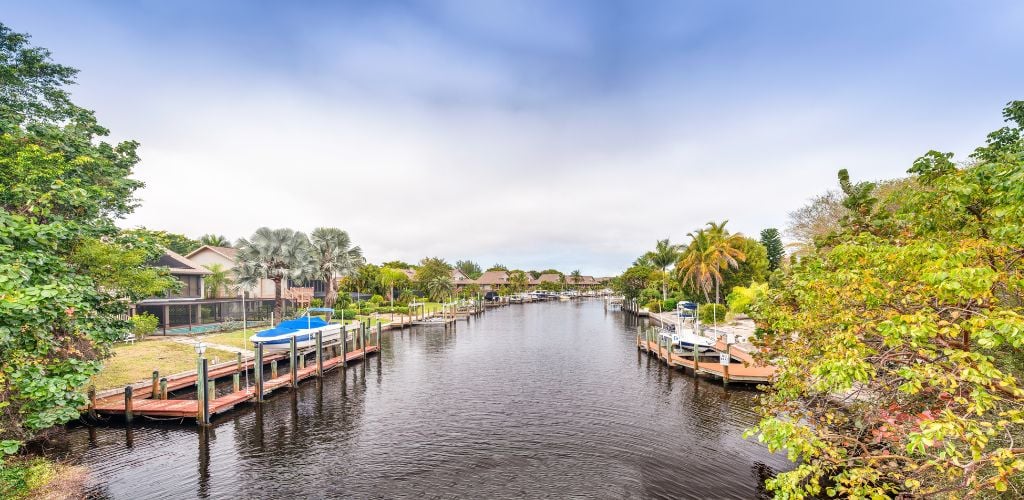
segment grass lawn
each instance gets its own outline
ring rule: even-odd
[[[122,387],[129,384],[150,379],[154,368],[163,376],[196,369],[196,354],[192,346],[174,342],[168,339],[152,337],[132,344],[119,343],[115,348],[113,356],[105,361],[100,373],[93,377],[90,383],[95,385],[97,390]],[[213,363],[235,360],[236,355],[231,352],[210,348],[206,349],[206,357]]]
[[[225,345],[250,350],[254,349],[252,343],[247,339],[260,330],[266,329],[268,326],[261,326],[256,328],[249,328],[243,332],[243,330],[237,330],[222,332],[214,334],[198,336],[203,341],[209,343]]]

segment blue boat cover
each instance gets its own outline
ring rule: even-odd
[[[273,337],[297,332],[299,330],[323,327],[328,325],[327,321],[319,317],[302,317],[283,321],[273,328],[260,331],[255,335],[258,337]]]

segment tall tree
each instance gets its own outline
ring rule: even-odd
[[[212,234],[205,234],[200,237],[199,242],[202,245],[222,247],[231,247],[232,245],[230,241],[226,237],[222,235]]]
[[[773,451],[784,448],[799,465],[767,481],[777,497],[799,498],[815,496],[877,498],[1019,498],[1024,490],[1024,453],[1019,436],[1024,435],[1024,262],[1024,101],[1014,101],[1003,111],[1009,125],[991,134],[969,164],[957,167],[949,153],[928,152],[909,169],[913,182],[899,184],[886,198],[873,200],[842,174],[844,205],[853,213],[842,219],[829,244],[800,260],[767,294],[748,308],[761,333],[754,341],[778,368],[774,383],[761,400],[762,419],[752,432]]]
[[[715,302],[720,303],[720,287],[723,280],[723,271],[729,268],[737,268],[746,257],[740,247],[743,243],[744,237],[740,234],[729,233],[725,226],[728,221],[718,222],[707,222],[707,227],[688,234],[692,240],[678,262],[677,267],[681,280],[704,294],[705,298],[709,301],[712,288],[715,292]]]
[[[126,231],[126,232],[151,243],[161,246],[181,255],[187,254],[202,245],[198,242],[182,234],[159,230],[151,230],[144,227],[134,228]]]
[[[382,267],[380,271],[380,280],[381,284],[386,290],[390,305],[393,310],[394,306],[395,290],[397,285],[408,281],[408,277],[405,272],[399,269],[387,267]],[[394,315],[392,311],[392,319]]]
[[[98,371],[113,342],[129,332],[129,322],[122,319],[133,301],[162,292],[175,282],[164,270],[152,269],[144,264],[160,255],[157,247],[146,240],[119,233],[113,221],[132,212],[136,204],[134,193],[143,184],[129,177],[138,159],[135,142],[107,143],[103,139],[109,132],[97,123],[93,112],[73,104],[65,87],[73,83],[76,70],[52,62],[48,50],[30,45],[27,37],[0,24],[0,245],[0,451],[15,449],[41,429],[77,418],[79,409],[86,404],[83,385]]]
[[[510,271],[508,278],[508,282],[513,294],[514,293],[521,293],[525,291],[529,283],[529,278],[526,272],[520,270]]]
[[[421,260],[415,274],[415,279],[421,291],[433,296],[431,289],[438,289],[438,282],[442,278],[450,282],[452,281],[451,271],[451,267],[447,262],[440,258],[436,257],[429,257]]]
[[[460,260],[455,263],[455,268],[459,270],[464,274],[471,279],[477,279],[483,274],[480,266],[474,262],[469,260]]]
[[[765,248],[767,252],[768,264],[768,270],[773,271],[779,268],[785,255],[785,249],[780,236],[779,231],[775,228],[768,228],[761,231],[760,236],[760,242]]]
[[[577,270],[573,270],[570,274],[570,279],[574,286],[578,288],[579,285],[582,279],[581,271]]]
[[[322,280],[325,284],[324,307],[333,309],[338,297],[338,280],[344,276],[351,274],[353,270],[364,263],[361,248],[357,246],[352,246],[350,237],[346,231],[336,228],[321,227],[313,230],[309,236],[308,256],[304,273],[309,278]]]
[[[508,269],[505,265],[498,263],[496,263],[489,267],[486,271],[508,271]]]
[[[433,275],[425,281],[425,288],[429,297],[433,300],[438,302],[442,302],[453,293],[453,284],[450,276],[438,275]]]
[[[227,292],[234,283],[232,277],[232,271],[225,268],[221,263],[213,263],[205,266],[211,272],[203,280],[204,287],[206,288],[206,296],[210,298],[218,298],[222,291]]]
[[[235,271],[238,284],[248,289],[256,286],[261,278],[272,280],[275,288],[275,298],[274,315],[280,321],[283,307],[282,288],[289,278],[297,279],[303,276],[304,271],[308,268],[309,252],[309,240],[305,234],[288,228],[273,229],[266,227],[261,227],[248,239],[243,238],[239,240]]]
[[[659,268],[663,271],[662,290],[662,300],[667,299],[667,288],[668,284],[667,277],[667,273],[668,267],[675,265],[679,259],[681,254],[681,246],[671,244],[670,239],[657,240],[654,250],[646,253],[643,258],[643,262],[651,266]]]

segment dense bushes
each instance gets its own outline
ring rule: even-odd
[[[676,309],[679,300],[669,298],[671,299],[664,300],[662,304],[662,311],[671,311]]]
[[[132,332],[137,338],[141,339],[155,332],[158,325],[158,318],[152,314],[146,313],[142,313],[136,315],[131,318],[132,326]]]
[[[721,304],[708,303],[706,304],[701,304],[698,309],[698,317],[701,323],[708,324],[714,323],[716,319],[719,323],[724,322],[726,315],[726,308]]]

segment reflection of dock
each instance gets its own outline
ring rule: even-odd
[[[692,352],[676,351],[672,346],[662,342],[656,332],[649,331],[645,334],[637,333],[637,345],[639,349],[663,361],[671,367],[680,367],[692,370],[695,374],[704,374],[721,378],[724,382],[769,383],[777,370],[774,366],[759,365],[748,352],[734,345],[728,344],[721,339],[715,344],[713,353],[699,353],[695,358]]]

